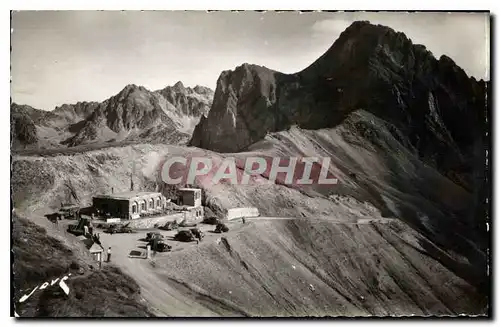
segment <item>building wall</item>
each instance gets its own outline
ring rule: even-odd
[[[129,200],[115,199],[97,198],[93,198],[93,208],[99,210],[100,213],[103,214],[109,213],[112,217],[123,218],[128,218],[129,210]]]
[[[113,218],[129,219],[131,218],[135,219],[147,213],[152,214],[160,212],[165,208],[166,198],[160,193],[153,193],[145,195],[137,196],[128,199],[121,199],[105,198],[93,197],[93,207],[103,213],[109,212]]]
[[[101,252],[95,252],[97,253],[92,253],[92,255],[95,261],[101,262],[102,254]]]
[[[198,189],[194,190],[182,190],[181,193],[182,204],[184,205],[197,207],[201,206],[201,189]]]
[[[185,218],[187,223],[191,223],[200,222],[204,219],[204,210],[202,206],[198,206],[200,207],[194,207],[184,212]]]
[[[129,206],[128,210],[133,217],[138,218],[135,214],[144,215],[142,214],[160,212],[165,208],[166,198],[159,193],[153,194],[145,195],[134,197],[130,199]],[[134,213],[134,207],[135,206],[136,210]]]
[[[129,222],[129,227],[139,229],[144,229],[153,228],[155,225],[160,226],[166,225],[165,224],[170,221],[177,221],[179,224],[185,218],[184,213],[178,213],[157,217],[135,219]]]

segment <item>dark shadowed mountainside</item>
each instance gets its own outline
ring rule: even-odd
[[[207,118],[202,118],[193,133],[190,145],[229,154],[238,152],[237,156],[262,155],[281,155],[330,157],[335,166],[331,171],[341,177],[339,185],[328,187],[309,187],[324,195],[344,193],[375,204],[384,214],[402,219],[447,250],[465,256],[477,272],[467,278],[486,290],[486,252],[488,235],[486,227],[487,213],[484,201],[486,194],[486,151],[489,146],[486,138],[489,83],[471,78],[446,55],[437,59],[422,45],[416,45],[406,36],[387,27],[361,21],[354,23],[345,30],[326,53],[304,70],[294,74],[284,74],[256,65],[244,64],[231,71],[224,71],[219,77],[212,107]],[[461,272],[460,264],[448,262],[456,273]]]
[[[402,33],[398,33],[388,27],[361,22],[355,22],[341,34],[339,38],[326,53],[304,70],[295,74],[287,75],[260,66],[244,64],[233,71],[224,71],[219,78],[211,112],[196,128],[190,141],[191,145],[221,152],[234,152],[243,150],[265,137],[267,133],[284,130],[293,124],[305,129],[334,127],[342,122],[352,111],[363,109],[391,123],[393,133],[424,161],[445,173],[453,174],[456,181],[470,187],[472,167],[481,151],[486,109],[486,83],[467,76],[465,72],[446,56],[436,59],[423,45],[415,45]]]

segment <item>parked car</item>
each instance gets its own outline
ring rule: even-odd
[[[127,225],[117,225],[113,224],[109,226],[104,232],[111,234],[120,233],[132,233],[133,231],[133,229]]]
[[[132,228],[128,226],[128,223],[127,225],[123,225],[118,228],[118,233],[132,233],[133,231],[133,229]]]
[[[80,208],[78,205],[68,204],[70,205],[64,205],[59,209],[57,213],[59,214],[59,219],[77,219],[79,214]]]
[[[196,239],[192,232],[189,230],[182,230],[178,232],[174,237],[175,240],[183,242],[188,242],[195,241]]]
[[[172,222],[167,222],[164,226],[160,226],[159,229],[169,231],[180,228],[179,227],[179,224],[175,221],[170,221]]]
[[[166,252],[171,251],[172,247],[164,242],[162,239],[158,238],[154,239],[151,239],[147,244],[151,246],[151,250],[159,252]]]
[[[164,237],[164,236],[157,232],[148,232],[146,235],[146,241],[148,241],[148,242],[155,238],[163,239]]]
[[[223,223],[219,223],[219,225],[218,223],[214,232],[219,233],[228,232],[229,230],[229,228]]]
[[[105,233],[112,234],[118,233],[118,227],[115,225],[113,224],[108,227],[108,228],[104,230]]]
[[[211,217],[206,218],[201,222],[205,224],[216,225],[221,222],[217,217],[213,216]]]
[[[204,235],[204,234],[200,229],[196,228],[191,228],[190,230],[193,235],[198,239],[201,241],[203,239]]]

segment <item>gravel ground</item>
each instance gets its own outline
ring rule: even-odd
[[[144,244],[140,239],[145,236],[146,231],[130,234],[101,235],[105,247],[111,246],[113,250],[112,263],[118,265],[133,277],[141,287],[143,296],[152,307],[155,314],[161,316],[330,316],[346,315],[353,316],[378,315],[447,315],[461,313],[481,313],[482,299],[467,282],[456,276],[430,255],[422,245],[427,240],[403,223],[389,219],[343,223],[325,220],[279,219],[265,218],[251,220],[244,225],[239,221],[228,223],[231,230],[228,234],[213,234],[208,232],[213,226],[201,225],[207,236],[201,244],[169,241],[175,232],[159,231],[174,248],[172,252],[157,254],[154,260],[128,258],[128,253]]]

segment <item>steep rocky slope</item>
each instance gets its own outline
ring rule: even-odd
[[[96,102],[79,102],[75,104],[67,104],[60,106],[49,112],[15,104],[11,105],[12,146],[13,150],[44,148],[71,147],[86,144],[102,144],[106,142],[135,141],[159,142],[172,144],[185,143],[189,138],[200,117],[207,114],[210,109],[213,93],[209,88],[198,86],[193,88],[185,87],[179,82],[172,87],[168,87],[157,91],[150,91],[143,87],[134,85],[128,85],[116,95],[100,103]]]
[[[260,66],[245,64],[220,75],[211,111],[206,119],[201,119],[193,134],[190,145],[238,156],[303,156],[330,157],[334,165],[330,172],[341,177],[338,185],[302,187],[299,191],[317,200],[330,194],[345,194],[373,204],[384,214],[402,219],[444,249],[463,258],[446,264],[456,273],[463,276],[462,264],[465,260],[475,272],[465,278],[485,290],[487,283],[486,253],[488,245],[486,194],[487,182],[486,150],[489,146],[486,135],[488,111],[488,83],[470,78],[449,58],[443,55],[437,60],[423,45],[414,45],[406,36],[387,27],[363,22],[355,22],[345,30],[326,53],[304,70],[295,74],[283,74]],[[273,202],[259,185],[245,201],[261,207]],[[219,197],[233,200],[239,193],[232,190]]]
[[[10,120],[11,130],[11,147],[15,149],[32,148],[36,148],[43,142],[40,137],[38,128],[48,128],[48,122],[52,119],[57,119],[57,116],[50,112],[42,111],[26,105],[19,105],[15,103],[11,103],[11,116]]]
[[[175,156],[193,157],[200,156],[212,158],[215,172],[223,157],[235,157],[240,175],[244,160],[248,156],[274,157],[305,156],[331,158],[330,172],[340,180],[336,185],[311,185],[291,186],[269,183],[265,174],[258,176],[249,185],[235,185],[225,182],[213,184],[211,178],[199,177],[194,184],[204,189],[206,205],[217,212],[240,206],[256,206],[263,215],[275,216],[320,218],[336,221],[353,221],[362,216],[375,218],[388,217],[398,218],[407,223],[445,251],[453,259],[442,262],[448,269],[477,287],[482,293],[487,290],[486,258],[487,238],[483,225],[478,225],[472,213],[475,209],[473,196],[468,192],[445,177],[433,168],[421,162],[417,155],[404,148],[392,134],[384,121],[363,110],[352,114],[343,124],[333,129],[305,130],[295,127],[287,131],[270,134],[262,141],[255,144],[246,152],[231,154],[221,154],[201,149],[162,145],[138,145],[73,154],[41,158],[33,157],[14,157],[12,182],[14,206],[26,212],[36,212],[41,209],[57,208],[61,201],[76,201],[82,204],[89,204],[93,194],[130,189],[130,173],[135,169],[134,184],[139,190],[169,190],[161,179],[162,163],[168,158]],[[381,134],[376,138],[366,137],[374,132]],[[36,181],[37,189],[33,188],[32,181]],[[183,167],[185,175],[189,168]]]
[[[401,222],[341,223],[311,219],[273,220],[254,222],[239,234],[221,237],[218,241],[156,259],[152,273],[160,283],[165,283],[182,294],[174,299],[160,298],[174,304],[162,307],[167,311],[162,314],[194,316],[197,309],[207,315],[212,314],[230,316],[276,316],[280,317],[299,316],[342,316],[431,315],[484,314],[485,299],[469,284],[447,269],[438,258],[442,255],[433,243]],[[197,305],[184,305],[189,299],[194,300]]]
[[[219,162],[227,155],[239,159],[258,154],[271,156],[303,153],[307,155],[323,155],[328,152],[335,164],[331,168],[341,183],[327,188],[312,187],[305,189],[292,188],[278,184],[264,184],[266,176],[257,177],[254,185],[211,184],[209,180],[198,178],[196,184],[204,188],[206,204],[215,211],[238,206],[257,206],[263,215],[307,218],[296,222],[273,221],[255,226],[218,244],[205,244],[197,250],[169,255],[164,261],[159,260],[153,271],[155,288],[177,289],[177,295],[169,300],[149,289],[146,297],[152,306],[160,305],[157,301],[171,301],[162,304],[166,315],[193,315],[197,312],[211,312],[216,315],[308,315],[429,314],[484,313],[486,309],[487,279],[485,275],[485,259],[474,244],[467,244],[452,218],[443,212],[453,206],[458,212],[468,205],[469,195],[431,168],[422,166],[419,160],[409,154],[384,158],[377,155],[377,145],[368,143],[359,135],[349,134],[341,127],[311,131],[293,128],[289,131],[272,134],[248,152],[222,155],[202,149],[163,145],[137,145],[104,149],[77,154],[42,157],[14,157],[12,179],[14,207],[35,222],[50,229],[52,224],[42,215],[57,208],[61,202],[73,201],[84,205],[90,203],[93,193],[128,190],[130,186],[130,172],[135,169],[134,184],[137,189],[146,190],[162,189],[159,171],[165,158],[173,156],[208,156]],[[400,218],[402,222],[361,225],[356,223],[361,219],[380,221],[384,217]],[[142,270],[126,270],[142,285],[149,263],[144,261]],[[394,161],[393,173],[385,172],[383,160]],[[446,208],[440,196],[443,188],[448,190],[449,202]],[[394,146],[394,139],[388,138],[385,146]],[[349,119],[354,121],[363,119],[363,113]],[[348,167],[358,174],[354,180]],[[265,302],[257,305],[260,297]],[[408,178],[398,179],[401,174]]]
[[[423,45],[415,45],[403,34],[384,26],[372,25],[367,22],[355,22],[345,30],[326,53],[304,70],[295,74],[283,74],[260,66],[244,64],[233,71],[225,71],[219,76],[212,109],[206,120],[202,120],[195,130],[190,145],[222,152],[234,152],[243,150],[265,137],[266,133],[283,130],[295,124],[305,129],[314,129],[337,126],[352,111],[363,109],[393,124],[394,133],[426,162],[439,168],[442,172],[455,174],[458,182],[471,187],[472,166],[484,159],[482,140],[486,115],[486,83],[469,77],[449,58],[442,55],[438,61]]]

